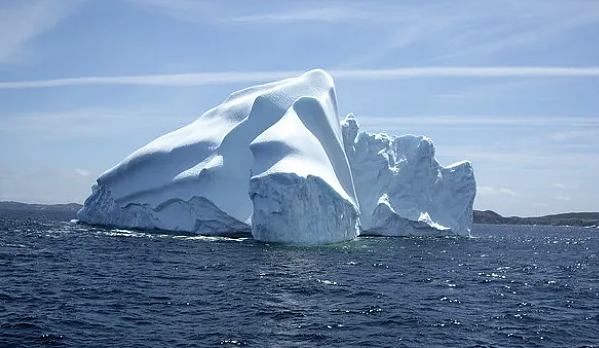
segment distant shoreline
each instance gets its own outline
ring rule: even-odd
[[[498,224],[521,225],[538,225],[561,226],[569,226],[592,227],[599,226],[599,212],[575,212],[555,214],[536,217],[519,217],[515,216],[509,217],[505,217],[491,210],[480,211],[478,210],[474,210],[474,223],[483,224]]]
[[[0,222],[6,219],[11,220],[38,220],[40,219],[62,221],[69,221],[76,218],[76,213],[83,205],[75,203],[59,204],[31,204],[7,201],[0,201]]]
[[[537,225],[570,226],[593,227],[599,226],[599,212],[574,212],[548,215],[536,217],[516,217],[518,216],[505,217],[491,210],[474,210],[473,219],[475,224],[491,224],[514,225]],[[75,219],[77,211],[83,206],[77,203],[55,204],[32,204],[8,201],[0,201],[0,217],[5,215],[20,214],[30,215],[32,213],[40,213],[61,220],[67,220]]]

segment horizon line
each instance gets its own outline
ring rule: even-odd
[[[0,81],[0,89],[24,89],[75,86],[110,85],[178,86],[178,87],[253,82],[264,82],[283,79],[301,75],[306,71],[288,70],[290,71],[224,72],[210,72],[188,73],[133,75],[107,76],[86,76],[50,79],[15,81]],[[530,66],[515,67],[505,66],[479,67],[436,67],[410,67],[391,69],[332,69],[327,72],[337,80],[390,80],[410,78],[491,78],[526,77],[599,77],[599,67],[552,67]]]
[[[506,215],[499,213],[497,209],[479,208],[472,209],[481,212],[491,211],[498,214],[504,218],[511,218],[515,217],[522,218],[539,218],[565,214],[578,214],[599,213],[599,211],[581,210],[562,211],[557,213],[552,213],[541,215],[530,215],[524,216],[516,215]],[[73,201],[65,202],[43,203],[40,201],[23,200],[21,201],[12,199],[4,200],[0,199],[0,204],[13,203],[27,205],[56,206],[72,205],[75,204],[81,206],[85,205],[82,203]],[[490,186],[478,186],[477,184],[477,188],[488,187]],[[500,225],[503,223],[495,223]]]

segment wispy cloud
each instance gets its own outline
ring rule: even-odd
[[[461,31],[451,39],[454,51],[439,58],[442,59],[453,58],[462,56],[483,55],[499,52],[505,52],[511,49],[527,50],[536,45],[558,42],[574,31],[599,23],[599,5],[596,1],[576,0],[567,2],[547,0],[533,0],[525,2],[515,1],[495,1],[493,6],[486,6],[479,11],[471,11],[475,16],[473,25]]]
[[[560,183],[555,183],[552,185],[555,189],[556,188],[563,190],[569,190],[576,189],[577,187],[576,185]]]
[[[75,170],[75,174],[76,174],[82,177],[87,177],[93,174],[91,171],[83,169],[77,168]]]
[[[26,136],[34,136],[37,140],[58,139],[82,137],[88,138],[107,137],[129,132],[133,129],[146,129],[155,128],[167,131],[182,126],[195,119],[196,115],[183,115],[177,116],[175,111],[168,105],[157,106],[153,105],[137,105],[114,108],[78,108],[60,111],[8,114],[0,115],[2,122],[0,126],[0,135],[5,137],[10,135],[19,134]]]
[[[192,0],[127,0],[130,2],[141,6],[149,11],[162,14],[181,20],[202,23],[208,23],[224,25],[231,24],[260,25],[295,25],[303,22],[346,23],[350,21],[388,21],[395,22],[403,20],[407,14],[397,11],[397,6],[385,4],[365,3],[358,1],[345,0],[341,1],[328,1],[324,3],[320,1],[287,2],[271,2],[266,8],[259,6],[247,6],[244,2],[234,6],[225,6],[223,2],[206,0],[202,1]]]
[[[393,79],[411,77],[480,77],[484,78],[491,77],[599,77],[599,67],[545,67],[539,66],[517,67],[510,67],[496,66],[494,67],[416,67],[395,69],[367,70],[332,70],[331,74],[340,78],[369,79]]]
[[[538,49],[544,49],[566,43],[571,47],[581,42],[580,33],[599,24],[599,2],[592,0],[574,0],[570,1],[538,0],[519,1],[501,0],[490,0],[482,2],[474,0],[457,0],[449,2],[427,2],[427,4],[408,5],[399,2],[382,10],[376,5],[372,5],[373,11],[363,11],[369,16],[352,24],[369,21],[377,24],[376,29],[377,33],[371,43],[357,54],[340,63],[339,67],[351,67],[389,59],[409,59],[416,53],[403,50],[406,46],[419,45],[427,54],[418,58],[430,65],[440,61],[452,61],[470,59],[477,61],[482,57],[492,57],[496,54],[504,57],[512,55],[519,56],[526,51],[533,52]],[[343,25],[351,25],[353,21],[347,20]]]
[[[596,173],[599,169],[599,154],[561,152],[557,153],[547,153],[537,148],[531,149],[514,147],[510,148],[499,148],[495,146],[477,145],[479,146],[446,146],[438,147],[436,153],[438,158],[445,163],[451,163],[466,159],[472,161],[476,168],[493,168],[494,170],[503,169],[512,171],[516,170],[521,172],[525,171],[536,172],[540,173],[545,176],[547,172],[555,171],[556,163],[559,163],[561,173],[567,171],[575,172],[584,167],[588,173]],[[559,180],[567,181],[564,178]]]
[[[266,11],[239,15],[225,15],[220,22],[260,25],[278,24],[283,25],[296,25],[302,22],[342,23],[346,24],[366,22],[389,23],[395,23],[409,20],[414,11],[404,6],[397,6],[397,4],[354,1],[332,1],[325,4],[321,2],[311,4],[304,2],[303,7],[296,7],[292,9]],[[427,8],[424,4],[421,8]]]
[[[499,52],[503,54],[524,49],[533,49],[568,39],[575,30],[584,29],[599,23],[599,3],[595,0],[529,0],[525,1],[495,0],[482,1],[472,0],[456,0],[449,2],[402,2],[339,0],[290,2],[272,1],[266,6],[238,2],[233,6],[212,0],[127,0],[149,11],[177,19],[205,25],[284,26],[297,30],[315,23],[349,26],[368,25],[369,36],[373,39],[356,54],[338,64],[338,68],[360,66],[366,63],[391,56],[397,58],[399,49],[412,45],[427,42],[433,47],[426,47],[428,62],[467,56],[486,56]]]
[[[514,191],[508,188],[496,188],[488,186],[481,186],[477,187],[477,194],[483,196],[495,196],[500,195],[515,196],[516,194]]]
[[[370,14],[347,7],[325,7],[308,9],[297,11],[289,11],[273,13],[266,13],[249,15],[225,18],[224,20],[241,23],[266,24],[276,23],[287,24],[292,24],[298,22],[309,22],[313,21],[320,22],[343,22],[349,20],[362,20],[368,18]]]
[[[145,10],[161,15],[166,15],[175,19],[188,22],[211,22],[218,18],[225,8],[222,2],[215,1],[185,0],[128,0],[130,3],[141,6]]]
[[[0,82],[0,89],[46,88],[51,87],[88,85],[149,85],[172,86],[190,86],[234,83],[255,82],[282,79],[300,74],[300,72],[285,71],[283,72],[233,72],[211,73],[197,73],[177,74],[159,75],[113,76],[101,77],[95,76],[26,81]]]
[[[392,129],[400,127],[417,126],[470,127],[482,126],[505,127],[555,127],[559,126],[580,127],[599,127],[599,117],[577,117],[567,116],[563,117],[553,116],[545,116],[503,115],[491,116],[487,115],[475,116],[445,115],[447,116],[431,115],[387,117],[375,117],[364,115],[359,118],[360,124],[367,128],[375,126],[379,129]]]
[[[558,142],[569,141],[576,139],[583,139],[593,137],[597,134],[597,130],[570,130],[568,131],[558,132],[551,134],[551,139]],[[599,126],[599,119],[596,125]]]
[[[196,11],[205,10],[210,8],[214,5],[214,1],[183,0],[127,0],[130,2],[149,7],[153,7],[161,9],[166,9],[188,11]]]
[[[54,28],[63,20],[73,14],[76,6],[84,0],[59,0],[55,1],[39,0],[22,0],[5,2],[0,4],[0,64],[14,62],[22,58],[23,51],[27,44],[38,36]]]
[[[495,103],[499,99],[516,95],[521,95],[526,94],[529,100],[533,99],[538,100],[546,101],[551,98],[541,93],[529,93],[529,91],[540,91],[546,83],[543,78],[526,77],[515,79],[505,79],[488,81],[487,83],[479,83],[462,87],[452,87],[451,93],[442,93],[431,96],[437,99],[446,101],[466,101],[468,102],[492,99]]]
[[[169,86],[189,86],[254,82],[261,82],[286,78],[300,75],[302,71],[263,71],[261,72],[216,72],[150,75],[108,76],[89,76],[41,80],[0,82],[0,89],[46,88],[51,87],[92,85],[146,85]],[[592,78],[599,77],[599,67],[532,67],[410,67],[394,69],[378,69],[328,70],[335,79],[342,80],[389,80],[411,78],[443,77],[448,78],[491,78],[514,77],[585,77]]]

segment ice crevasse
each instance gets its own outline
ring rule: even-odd
[[[297,77],[248,88],[231,94],[223,103],[205,113],[189,125],[160,137],[134,152],[98,178],[78,215],[80,222],[114,227],[180,231],[205,235],[231,235],[251,232],[256,240],[299,245],[328,244],[352,239],[361,233],[384,235],[403,235],[435,233],[468,234],[472,220],[472,202],[474,195],[474,178],[469,161],[443,169],[432,157],[434,149],[427,138],[386,137],[358,131],[356,119],[349,117],[340,125],[333,79],[324,70],[312,70]],[[415,155],[425,162],[407,161]],[[407,182],[417,183],[418,191]]]

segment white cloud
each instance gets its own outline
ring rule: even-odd
[[[510,167],[517,166],[521,169],[525,167],[546,172],[558,164],[564,168],[584,168],[590,171],[599,170],[599,154],[577,153],[568,153],[566,152],[549,154],[540,152],[536,149],[524,149],[516,147],[512,148],[498,149],[491,147],[469,146],[447,146],[438,148],[437,155],[440,157],[448,157],[472,160],[476,164],[510,165]]]
[[[568,184],[558,183],[554,183],[552,186],[559,189],[564,190],[569,190],[576,189],[577,187],[576,185]]]
[[[533,116],[517,115],[504,115],[490,116],[486,115],[474,116],[446,115],[428,115],[387,117],[359,115],[360,124],[366,127],[371,127],[376,126],[377,129],[390,129],[399,127],[416,126],[452,126],[456,127],[463,126],[491,126],[514,127],[555,127],[559,126],[582,127],[599,127],[599,117],[566,117],[537,115]]]
[[[574,131],[569,131],[557,132],[550,135],[551,139],[555,141],[569,141],[575,139],[583,139],[595,136],[598,132],[594,130],[576,130]]]
[[[131,2],[136,3],[140,5],[151,7],[155,7],[161,9],[166,9],[188,11],[196,11],[205,10],[210,7],[210,2],[205,1],[191,0],[128,0]]]
[[[396,23],[408,21],[418,13],[422,14],[422,10],[415,10],[408,7],[390,3],[385,4],[372,2],[367,3],[347,0],[345,1],[331,2],[324,4],[320,2],[309,4],[304,3],[304,7],[295,7],[291,9],[287,8],[283,10],[275,10],[253,13],[238,15],[234,15],[226,14],[222,16],[219,22],[224,23],[235,23],[259,25],[268,25],[272,24],[285,25],[296,25],[304,22],[341,23],[345,24],[369,22],[383,23]],[[421,5],[420,8],[427,8],[427,6]]]
[[[368,14],[364,12],[354,10],[348,7],[322,7],[318,8],[306,9],[298,11],[289,11],[270,13],[265,13],[225,18],[224,21],[228,20],[234,22],[244,23],[263,24],[279,23],[282,24],[291,24],[295,22],[309,22],[313,21],[322,22],[343,22],[349,20],[362,20],[368,18]]]
[[[264,71],[262,72],[213,72],[157,75],[94,76],[88,76],[45,80],[13,81],[0,82],[0,89],[17,89],[91,85],[144,85],[167,86],[189,86],[271,81],[300,75],[303,71]],[[444,77],[455,78],[523,77],[585,77],[592,78],[599,77],[599,67],[531,67],[413,67],[388,69],[329,70],[330,74],[337,80],[389,80],[411,78]]]
[[[259,6],[227,6],[218,1],[176,0],[129,0],[130,2],[141,6],[148,11],[166,15],[179,20],[203,23],[208,23],[225,25],[230,24],[265,25],[295,25],[303,23],[320,22],[326,23],[371,22],[401,22],[409,19],[414,12],[407,7],[394,4],[372,3],[365,3],[361,1],[352,1],[348,0],[323,2],[319,1],[285,2],[270,2],[266,10]]]
[[[20,133],[34,136],[38,139],[49,139],[71,137],[111,137],[129,132],[133,129],[152,128],[171,130],[175,127],[182,126],[195,119],[198,115],[180,115],[169,105],[135,105],[116,108],[78,108],[61,111],[8,114],[0,115],[2,122],[0,126],[0,133],[11,134]]]
[[[171,86],[190,86],[249,82],[255,82],[281,79],[298,75],[302,72],[292,71],[282,72],[235,72],[172,74],[166,75],[143,75],[131,76],[85,77],[65,78],[46,80],[5,82],[0,82],[0,89],[46,88],[53,87],[87,85],[148,85]]]
[[[496,188],[488,186],[480,186],[478,187],[477,188],[477,195],[484,196],[494,196],[501,195],[514,196],[516,195],[514,191],[510,189],[506,188]]]
[[[430,4],[419,2],[415,5],[404,2],[389,2],[382,6],[377,2],[370,2],[366,8],[360,9],[359,2],[344,2],[347,15],[338,19],[345,25],[367,23],[376,23],[374,30],[378,30],[370,45],[361,50],[358,54],[341,63],[339,67],[355,66],[384,57],[390,58],[407,57],[401,49],[407,46],[421,43],[434,45],[426,47],[427,52],[426,59],[430,62],[456,58],[461,59],[465,56],[489,56],[497,53],[504,54],[515,53],[552,45],[558,48],[561,42],[566,42],[575,31],[593,27],[599,23],[599,2],[582,0],[563,1],[541,0],[514,1],[504,0],[488,0],[483,2],[474,0],[456,0],[451,2]],[[289,21],[283,13],[249,17],[264,18],[264,23],[295,23],[303,19],[301,15]],[[361,16],[358,20],[348,8],[356,9]],[[262,23],[257,20],[249,23]]]
[[[532,66],[516,67],[495,66],[491,67],[413,67],[393,69],[369,70],[334,70],[329,72],[335,77],[346,79],[394,79],[412,77],[471,77],[475,78],[479,77],[483,78],[494,77],[599,77],[599,67],[554,67]]]
[[[166,15],[178,20],[192,22],[199,22],[203,23],[213,21],[219,12],[220,14],[224,9],[223,3],[218,1],[182,0],[128,0],[129,2],[140,6],[150,12],[160,15]]]
[[[499,194],[509,195],[511,196],[515,196],[516,194],[510,189],[504,188],[500,188],[497,190]]]
[[[80,176],[85,177],[89,176],[93,174],[91,171],[83,169],[77,168],[76,167],[75,172],[76,174]]]
[[[19,0],[0,3],[0,64],[14,62],[22,58],[23,50],[29,42],[44,33],[53,29],[63,20],[73,14],[76,5],[82,2],[82,0],[59,0],[55,1],[43,0]]]
[[[442,59],[473,55],[486,55],[497,52],[505,52],[511,49],[525,50],[543,43],[558,42],[566,37],[573,31],[599,23],[599,7],[597,1],[567,1],[569,2],[545,0],[537,1],[532,0],[528,1],[509,1],[497,2],[477,14],[483,25],[472,26],[469,30],[462,31],[453,39],[459,43],[456,51],[440,58]]]
[[[270,1],[267,6],[256,6],[240,3],[235,6],[218,1],[172,0],[128,0],[147,10],[181,20],[202,24],[260,26],[286,26],[295,28],[316,23],[349,26],[369,25],[369,30],[375,31],[371,43],[346,61],[340,63],[337,67],[357,66],[382,57],[397,57],[401,48],[417,43],[436,40],[435,47],[428,56],[435,61],[456,57],[478,55],[489,55],[497,52],[520,51],[565,40],[573,31],[599,24],[599,3],[595,0],[529,0],[525,1],[489,0],[483,2],[475,0],[456,0],[449,2],[424,3],[420,2],[329,0],[325,2],[319,1]]]

